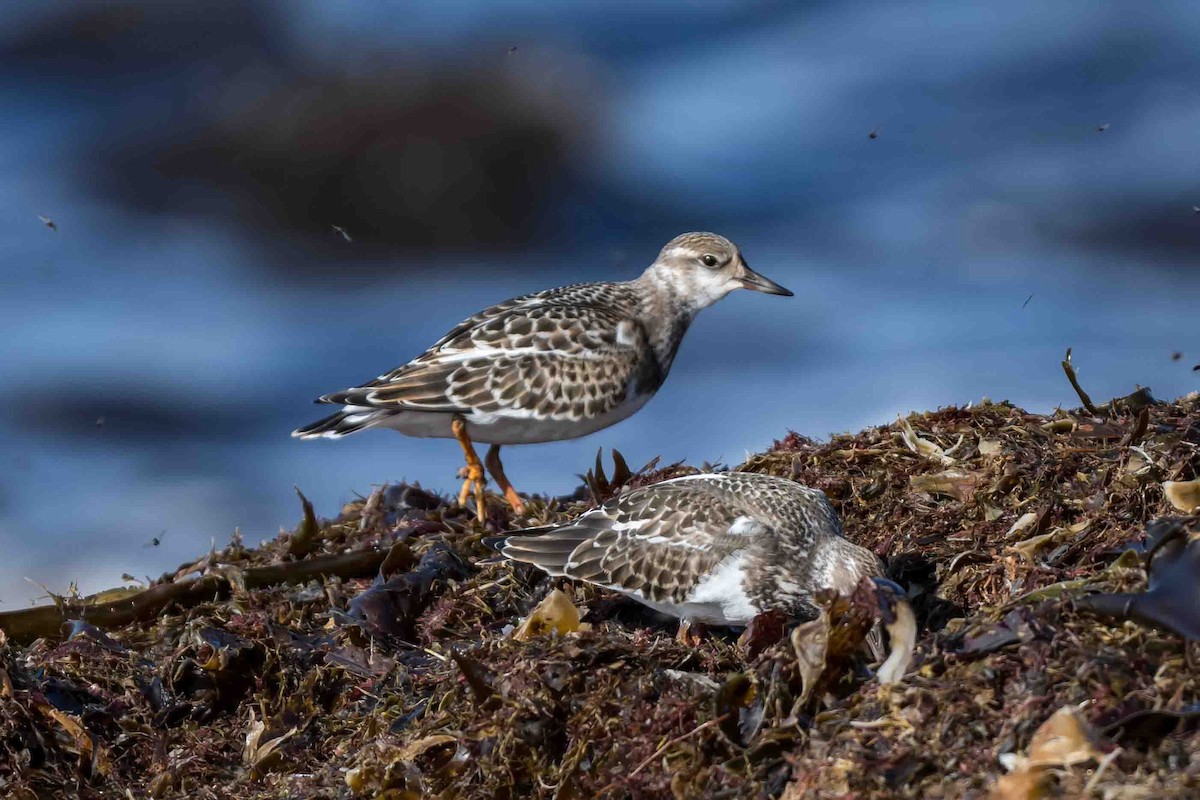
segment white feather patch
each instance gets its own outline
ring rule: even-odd
[[[739,516],[733,522],[728,530],[729,534],[737,536],[755,536],[762,535],[768,532],[768,528],[759,521],[748,516]]]
[[[746,557],[743,551],[738,551],[723,561],[711,572],[702,579],[689,594],[686,601],[687,604],[712,605],[719,608],[725,624],[745,624],[756,615],[757,611],[746,592],[743,584],[745,576],[744,569]]]
[[[636,327],[634,323],[628,320],[622,320],[618,325],[616,329],[616,341],[619,345],[628,346],[634,346],[638,344],[636,333]]]
[[[679,547],[701,551],[708,551],[712,547],[706,542],[701,542],[692,540],[685,538],[677,538],[673,539],[660,535],[653,535],[648,537],[640,536],[635,537],[638,542],[648,545],[663,545],[669,547]]]

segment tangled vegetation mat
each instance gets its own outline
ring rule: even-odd
[[[885,556],[891,576],[906,590],[918,627],[912,661],[900,682],[882,684],[861,639],[877,615],[895,621],[866,585],[851,598],[825,597],[823,616],[789,635],[787,621],[760,616],[747,632],[685,632],[631,601],[500,561],[479,542],[486,534],[568,518],[616,491],[694,470],[687,466],[593,469],[577,498],[534,499],[519,519],[495,501],[487,525],[416,486],[384,486],[325,520],[308,511],[297,530],[252,550],[235,540],[145,587],[0,614],[0,795],[14,797],[756,798],[1200,797],[1200,652],[1190,640],[1200,634],[1200,519],[1188,515],[1200,502],[1200,398],[1157,404],[1145,390],[1098,408],[1080,392],[1088,408],[1042,417],[1001,402],[945,409],[819,443],[792,433],[736,469],[787,476],[826,492],[842,515],[848,538]]]

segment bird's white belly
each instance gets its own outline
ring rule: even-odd
[[[627,592],[621,592],[631,596],[648,606],[660,612],[680,619],[707,625],[716,625],[736,627],[742,627],[748,625],[755,615],[729,614],[727,610],[723,605],[716,603],[687,603],[677,604],[652,602],[638,595]]]
[[[509,411],[487,414],[473,412],[465,414],[468,436],[475,442],[489,444],[524,444],[556,441],[582,437],[612,425],[632,415],[644,405],[652,395],[632,395],[626,402],[614,409],[598,416],[576,420],[538,418],[524,411]],[[429,438],[453,438],[451,427],[453,415],[448,413],[403,411],[383,419],[373,427],[388,427],[410,436]]]
[[[759,612],[744,589],[744,574],[745,557],[743,551],[732,555],[698,583],[682,603],[658,602],[647,599],[639,593],[628,591],[618,587],[610,587],[660,612],[686,620],[711,625],[746,626]]]

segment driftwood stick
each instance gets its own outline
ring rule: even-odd
[[[1079,383],[1074,369],[1071,362],[1071,348],[1068,348],[1064,359],[1061,363],[1063,369],[1069,381],[1079,397],[1084,407],[1091,415],[1096,416],[1100,415],[1098,410],[1088,395]]]
[[[203,576],[155,585],[121,599],[99,603],[61,598],[54,604],[0,613],[0,629],[15,643],[28,643],[40,637],[58,637],[63,622],[68,619],[81,618],[100,628],[114,629],[136,622],[153,619],[169,606],[188,608],[229,594],[233,583],[223,574],[211,573]],[[316,578],[334,576],[345,578],[370,577],[376,573],[387,554],[386,550],[366,550],[248,568],[241,572],[242,583],[247,590],[279,584],[295,584]]]
[[[315,547],[320,535],[320,528],[316,518],[313,505],[296,485],[295,490],[302,504],[303,520],[298,529],[292,535],[288,543],[288,553],[293,556],[302,558],[310,554]]]

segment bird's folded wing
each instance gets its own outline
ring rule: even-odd
[[[508,557],[534,564],[551,573],[641,594],[652,601],[681,602],[730,555],[749,546],[748,533],[761,533],[761,527],[748,526],[736,501],[706,482],[684,480],[653,485],[628,493],[564,526],[538,535],[509,537],[502,550]]]
[[[603,413],[623,403],[628,385],[651,354],[646,346],[642,326],[615,311],[601,307],[561,305],[524,305],[493,315],[451,337],[447,337],[417,359],[368,384],[322,399],[343,404],[429,411],[466,411],[557,419],[578,419]]]
[[[476,313],[462,321],[431,346],[430,352],[435,351],[467,334],[493,319],[507,317],[538,306],[553,305],[589,305],[592,300],[603,301],[605,294],[602,285],[578,283],[535,292],[513,298],[494,305]]]

